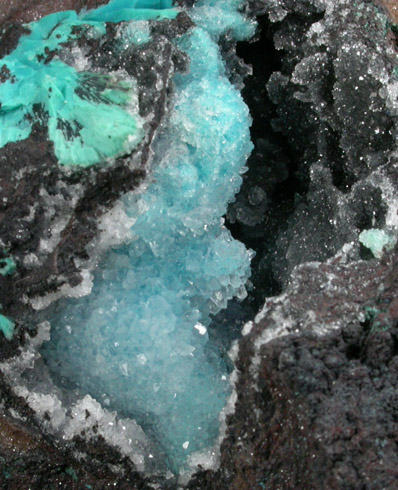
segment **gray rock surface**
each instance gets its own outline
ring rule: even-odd
[[[372,258],[358,241],[359,232],[376,227],[397,234],[397,209],[398,164],[396,154],[398,92],[396,43],[390,24],[372,2],[313,0],[248,0],[245,7],[248,14],[261,17],[257,42],[237,46],[238,55],[253,66],[253,76],[245,79],[243,93],[254,118],[252,134],[255,147],[241,192],[228,211],[227,222],[234,235],[256,251],[252,278],[253,288],[244,303],[235,303],[214,320],[213,335],[216,339],[221,326],[239,328],[247,320],[236,361],[236,402],[234,414],[229,415],[218,468],[197,473],[187,486],[192,489],[270,490],[289,489],[395,489],[398,485],[397,461],[398,309],[398,250],[387,253],[381,261]],[[44,436],[24,400],[15,396],[5,380],[0,378],[2,409],[0,448],[0,488],[107,488],[177,488],[177,483],[146,482],[132,464],[98,437],[90,444],[82,437],[61,448]],[[58,204],[59,212],[70,217],[54,250],[43,256],[40,267],[19,269],[15,278],[0,278],[0,295],[5,313],[22,321],[29,311],[22,298],[55,290],[64,283],[78,284],[82,278],[72,259],[84,259],[85,246],[97,233],[97,219],[126,189],[126,180],[139,184],[145,176],[147,156],[142,147],[138,174],[121,159],[111,171],[84,177],[80,198],[72,207],[67,189]],[[82,175],[61,176],[49,144],[39,127],[29,140],[1,149],[0,158],[9,164],[0,166],[4,197],[13,197],[13,205],[5,203],[0,211],[0,234],[17,259],[38,249],[40,239],[58,218],[45,216],[46,202],[63,183],[68,190]],[[142,110],[153,110],[153,131],[163,118],[172,70],[184,68],[185,60],[170,47],[169,36],[188,28],[187,18],[179,18],[167,32],[159,32],[148,53],[141,53],[143,68],[157,58],[156,81],[165,76],[163,97],[142,99]],[[235,47],[225,40],[224,51],[233,81],[240,85],[247,70],[234,54]],[[2,360],[11,357],[25,341],[22,334],[10,343],[0,343]],[[5,54],[14,45],[21,30],[5,29],[0,47]],[[117,70],[101,46],[94,47],[92,62]],[[40,198],[33,222],[25,219],[31,202],[42,190],[50,197]],[[27,170],[24,178],[15,178],[15,168]],[[77,462],[76,453],[88,454],[84,464]],[[121,467],[125,476],[115,473],[115,467]],[[391,14],[392,2],[383,2]]]

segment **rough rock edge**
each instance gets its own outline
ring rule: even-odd
[[[0,209],[0,230],[2,245],[18,264],[15,275],[0,278],[0,294],[4,314],[26,328],[29,315],[32,311],[31,299],[59,291],[63,288],[64,292],[75,289],[83,280],[89,267],[98,257],[89,256],[87,248],[99,233],[98,226],[101,216],[113,207],[121,195],[133,190],[139,191],[145,178],[149,175],[152,156],[151,146],[163,119],[167,113],[169,96],[172,91],[172,73],[185,69],[185,56],[172,46],[169,38],[172,34],[179,36],[193,25],[186,15],[180,13],[175,21],[165,21],[170,27],[153,25],[151,29],[154,38],[144,52],[137,47],[136,60],[126,70],[131,70],[137,77],[142,76],[136,67],[138,58],[143,65],[150,64],[156,73],[155,82],[161,82],[161,90],[150,100],[152,112],[148,117],[149,102],[145,99],[145,88],[151,94],[154,86],[143,87],[139,94],[141,115],[146,119],[147,133],[145,139],[132,154],[119,158],[112,164],[83,170],[61,168],[57,163],[45,129],[36,125],[28,139],[15,143],[11,143],[0,149],[0,159],[7,161],[7,165],[1,166],[0,181],[2,187]],[[88,38],[79,44],[90,47],[89,57],[95,69],[117,72],[127,60],[118,61],[119,65],[109,57],[109,42],[93,43]],[[24,336],[17,333],[14,342],[0,346],[1,358],[13,355]],[[114,27],[108,26],[109,39],[113,39]],[[154,63],[161,60],[161,65]]]
[[[244,328],[245,337],[240,343],[237,367],[240,373],[236,387],[238,395],[235,413],[229,418],[227,436],[222,446],[220,468],[215,471],[204,471],[195,475],[189,485],[190,489],[320,489],[396,488],[398,482],[396,446],[397,430],[396,396],[398,359],[396,294],[397,290],[397,249],[381,261],[360,261],[360,252],[354,232],[349,241],[334,258],[321,262],[293,263],[290,268],[291,275],[283,295],[268,299],[261,313]],[[292,97],[301,96],[292,74],[308,54],[300,50],[311,27],[324,22],[332,32],[338,32],[338,24],[334,25],[330,15],[335,8],[348,15],[346,21],[350,23],[355,10],[349,2],[306,1],[293,3],[288,1],[268,1],[266,9],[272,22],[289,22],[289,17],[297,22],[297,15],[309,19],[298,39],[292,34],[291,47],[276,33],[277,44],[286,51],[285,72],[281,78],[282,88],[279,98],[286,101],[285,108],[292,104]],[[373,167],[353,166],[356,176],[347,188],[363,188],[362,196],[366,196],[366,182],[374,185],[383,195],[387,209],[380,223],[397,230],[396,182],[397,168],[394,139],[390,139],[379,153],[383,160]],[[322,180],[326,194],[334,188],[327,174],[328,162],[311,161],[308,199],[317,203],[316,192],[322,193]],[[394,86],[393,68],[396,64],[395,46],[388,46],[388,41],[376,46],[380,57],[379,87]],[[337,206],[326,202],[326,217],[340,224],[351,200],[338,192]],[[308,112],[317,111],[315,103],[317,76],[302,83],[307,89]],[[383,106],[394,128],[396,124],[396,104],[389,99],[389,88],[382,96],[384,100]],[[304,232],[299,243],[305,255],[307,250],[315,256],[319,251],[304,242],[312,239]],[[305,222],[305,217],[296,218],[291,222],[298,227]],[[317,114],[321,121],[328,120],[328,115],[321,109]],[[348,240],[344,232],[339,237],[337,248]],[[249,6],[265,10],[261,2],[252,1]],[[334,237],[339,226],[331,226],[330,237]],[[297,93],[284,91],[289,83]],[[328,246],[326,254],[332,255],[333,246]],[[331,58],[336,55],[331,44]],[[345,36],[345,25],[341,30],[341,36]],[[338,34],[334,41],[339,45]]]
[[[274,475],[280,468],[277,463],[283,461],[284,451],[286,447],[290,448],[292,442],[298,438],[300,444],[298,448],[306,454],[306,448],[304,439],[296,435],[300,433],[301,422],[300,417],[304,412],[302,409],[306,401],[294,404],[294,410],[285,412],[275,419],[272,418],[273,402],[272,395],[276,396],[274,400],[277,400],[285,395],[286,401],[291,399],[291,391],[287,390],[285,394],[281,394],[275,391],[270,393],[269,387],[257,384],[260,393],[254,389],[255,393],[253,397],[255,401],[251,400],[251,395],[253,388],[252,383],[243,373],[238,387],[241,399],[238,398],[237,410],[230,423],[230,431],[242,434],[242,427],[234,427],[235,422],[239,425],[237,414],[241,414],[243,419],[248,413],[252,415],[257,413],[258,417],[263,417],[262,421],[266,420],[265,426],[261,427],[262,430],[258,431],[260,438],[264,438],[264,433],[268,439],[259,444],[258,439],[249,436],[247,432],[243,431],[242,439],[251,439],[250,443],[243,443],[247,446],[243,456],[239,456],[240,451],[233,447],[237,440],[230,434],[224,443],[221,469],[215,475],[211,472],[197,476],[196,481],[201,482],[199,487],[198,487],[194,480],[191,484],[192,488],[257,488],[263,488],[267,479],[267,488],[322,488],[323,481],[317,483],[314,475],[308,475],[310,464],[304,465],[309,462],[305,457],[299,458],[304,453],[299,450],[294,449],[295,458],[292,464],[286,463],[282,469],[287,476],[283,478],[283,473]],[[266,363],[267,358],[277,359],[283,354],[282,347],[277,345],[274,347],[275,343],[286,341],[283,345],[283,349],[288,349],[291,335],[285,335],[282,340],[276,339],[265,346],[259,345],[258,355],[260,369],[270,378],[275,375],[275,361],[272,370]],[[255,353],[253,350],[253,344],[258,335],[262,336],[266,321],[264,320],[254,326],[252,331],[241,344],[241,354],[238,363],[238,367],[244,373],[247,373],[251,357]],[[260,459],[268,461],[264,456],[271,446],[269,434],[267,431],[268,424],[270,419],[279,423],[290,426],[286,432],[280,431],[275,431],[270,434],[284,440],[285,446],[281,444],[279,449],[275,450],[275,464],[267,464],[265,467],[261,465]],[[312,285],[312,276],[314,272],[313,264],[303,266],[295,273],[295,277],[307,280],[302,284],[303,290],[309,294],[309,300],[313,299],[313,294],[318,295],[319,291],[317,286],[330,283],[327,276],[335,266],[335,264],[327,264],[325,265],[332,268],[325,271],[323,277],[319,279],[317,285],[312,292],[311,286],[304,290],[305,285]],[[361,264],[362,273],[372,274],[376,274],[375,284],[381,284],[390,277],[383,266],[373,263],[355,262],[356,263],[347,265],[346,271],[349,277],[355,277],[353,269]],[[369,328],[364,320],[364,312],[354,308],[356,318],[357,328],[353,333],[354,342],[344,341],[346,344],[353,345],[352,349],[354,352],[357,346],[366,345],[367,331]],[[371,306],[378,299],[374,289],[370,289],[367,293],[369,296],[362,297],[363,305]],[[291,380],[291,373],[288,373],[284,379],[282,375],[274,383],[275,387],[282,386],[290,382],[293,386],[298,380]],[[307,336],[306,332],[299,338],[293,337],[299,342],[302,337],[304,343],[313,341],[313,333],[309,332]],[[340,292],[335,301],[341,302],[344,306],[345,296],[344,283],[342,283]],[[275,300],[275,306],[272,299],[268,303],[271,312],[281,307],[280,298]],[[362,292],[361,276],[354,284],[354,291]],[[288,298],[287,294],[294,296],[295,292],[290,288],[283,299],[288,302]],[[268,320],[277,330],[278,324],[275,318],[271,318]],[[272,348],[272,353],[266,356],[262,353],[266,347]],[[323,469],[323,460],[317,460],[317,466],[322,469],[322,476],[324,476]],[[258,421],[256,420],[254,425],[247,424],[246,428],[251,430],[254,427],[258,426]],[[260,379],[261,383],[266,383],[268,378],[261,376]],[[298,314],[296,306],[292,306],[295,318]],[[340,311],[338,318],[341,321],[345,319]],[[390,319],[394,318],[394,307],[390,313]],[[301,314],[306,315],[307,311],[304,307]],[[266,414],[265,416],[257,411],[262,409]],[[310,317],[307,326],[313,325]],[[250,448],[254,448],[253,453],[254,457],[251,455]],[[309,364],[312,369],[314,363],[311,361]],[[331,339],[332,347],[336,340]],[[319,343],[318,337],[315,337],[315,342]],[[395,265],[391,265],[392,270],[395,270]],[[310,269],[305,274],[306,266]],[[241,401],[243,393],[245,400]],[[255,370],[255,377],[259,371]],[[364,266],[368,263],[369,269]],[[269,476],[265,477],[268,470]],[[323,351],[327,351],[330,345]],[[366,324],[360,326],[361,322]],[[275,405],[281,406],[279,402]],[[389,349],[394,354],[394,350]],[[286,359],[282,361],[286,364]],[[362,329],[365,333],[361,334]],[[295,414],[298,414],[295,420]],[[289,359],[287,359],[288,366]]]

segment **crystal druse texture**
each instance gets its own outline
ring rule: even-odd
[[[28,325],[27,317],[32,313],[33,299],[45,296],[51,291],[61,296],[80,284],[89,271],[87,245],[100,234],[99,225],[101,216],[111,210],[121,195],[139,187],[150,173],[152,161],[152,144],[167,115],[174,74],[187,68],[188,58],[173,41],[194,25],[187,14],[173,7],[171,2],[132,2],[136,8],[123,9],[124,2],[117,1],[107,4],[107,12],[122,13],[128,18],[141,20],[117,22],[105,22],[91,12],[59,12],[32,24],[6,24],[0,32],[0,66],[3,70],[0,79],[0,92],[7,97],[0,112],[1,138],[8,138],[0,148],[0,161],[7,162],[0,166],[0,226],[1,246],[10,252],[18,266],[15,276],[0,277],[0,296],[4,314],[15,321],[17,336]],[[90,21],[81,19],[91,15]]]
[[[245,0],[241,2],[178,0],[155,3],[157,14],[177,11],[175,18],[136,19],[137,9],[123,22],[98,20],[97,28],[70,31],[71,37],[46,55],[45,64],[34,63],[35,74],[57,61],[83,75],[70,99],[77,104],[67,113],[59,136],[72,148],[80,143],[79,106],[115,111],[138,128],[136,146],[123,145],[123,131],[115,158],[97,154],[101,162],[83,166],[58,161],[60,146],[49,137],[49,99],[27,110],[30,135],[0,148],[0,487],[8,490],[79,489],[299,490],[397,489],[398,351],[398,150],[398,45],[395,0]],[[11,25],[3,22],[6,0],[0,0],[0,59],[8,59],[33,29],[21,24],[57,10],[79,10],[106,4],[106,0],[37,0],[22,13],[24,0],[7,1],[20,9],[10,12]],[[248,148],[246,109],[225,75],[241,92],[253,120],[250,130],[253,147],[238,193],[238,169],[243,163],[235,145]],[[245,299],[242,285],[248,272],[249,253],[229,236],[218,220],[222,213],[233,237],[255,251]],[[239,12],[259,21],[255,38],[239,43],[252,29]],[[95,13],[76,13],[77,17],[103,15],[122,3],[113,2]],[[216,442],[218,409],[227,397]],[[225,367],[226,351],[233,337],[232,360]],[[41,54],[42,39],[30,52]],[[238,294],[214,316],[230,295]],[[5,66],[0,82],[10,80]],[[232,167],[220,163],[227,153]],[[239,138],[233,129],[241,118]],[[150,6],[129,0],[129,6]]]
[[[174,77],[175,87],[168,121],[154,145],[154,172],[149,185],[142,194],[132,193],[123,198],[123,210],[134,223],[130,242],[110,252],[96,270],[92,293],[80,299],[59,301],[51,318],[51,341],[44,345],[42,353],[55,378],[90,395],[121,414],[135,419],[159,445],[166,457],[169,468],[176,472],[186,463],[188,456],[212,446],[219,431],[219,414],[226,402],[230,387],[226,362],[208,340],[207,328],[213,315],[220,311],[233,296],[245,296],[245,284],[250,274],[251,253],[224,228],[222,217],[241,184],[241,175],[252,146],[249,133],[250,116],[238,90],[229,82],[217,42],[219,37],[228,31],[237,40],[253,35],[253,25],[238,13],[239,1],[200,1],[190,12],[196,26],[178,40],[178,47],[190,57],[189,72]],[[88,20],[109,11],[104,7],[87,16]],[[134,33],[134,22],[128,27]]]
[[[261,287],[268,278],[268,287],[260,300],[262,308],[245,327],[235,362],[237,373],[237,402],[222,445],[220,467],[196,475],[187,487],[191,490],[216,489],[244,490],[389,488],[397,488],[397,453],[396,448],[398,368],[397,249],[397,150],[397,39],[391,31],[391,23],[374,4],[397,4],[388,0],[377,2],[341,0],[250,0],[251,8],[262,8],[266,15],[259,21],[263,31],[257,46],[249,45],[240,51],[246,61],[253,63],[253,76],[243,91],[254,119],[253,141],[255,149],[248,163],[249,170],[244,177],[243,191],[238,196],[229,215],[236,235],[256,250],[251,281]],[[266,193],[266,202],[250,198],[256,185]],[[259,223],[240,211],[245,207],[264,220]]]

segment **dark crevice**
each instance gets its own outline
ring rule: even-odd
[[[242,95],[250,110],[253,121],[251,129],[251,138],[254,145],[253,151],[247,163],[248,171],[243,176],[243,183],[235,202],[231,203],[226,216],[226,225],[234,237],[256,252],[252,265],[252,274],[248,288],[249,294],[245,300],[232,299],[227,308],[219,313],[213,320],[209,333],[213,341],[225,349],[229,347],[231,340],[238,338],[243,324],[256,314],[264,297],[279,294],[282,288],[274,276],[270,259],[277,231],[277,223],[274,217],[273,204],[276,200],[281,211],[287,215],[292,209],[296,187],[294,162],[284,136],[273,131],[272,120],[277,117],[276,108],[267,95],[266,83],[273,72],[281,69],[281,53],[275,49],[273,41],[273,30],[266,16],[258,18],[260,37],[254,42],[238,42],[236,52],[225,40],[222,45],[224,58],[228,66],[233,65],[233,71],[240,81],[247,72],[246,64],[252,67],[253,73],[245,78]]]
[[[335,131],[331,128],[328,128],[327,137],[327,143],[330,150],[329,156],[332,163],[330,167],[333,185],[343,193],[349,192],[356,180],[355,176],[344,166],[344,155],[339,143],[341,136],[339,132]]]
[[[259,27],[255,41],[238,43],[235,52],[225,39],[222,44],[223,54],[231,73],[231,81],[239,85],[244,79],[244,86],[241,92],[253,118],[251,133],[254,149],[247,163],[248,170],[243,176],[243,184],[234,202],[230,204],[225,221],[234,238],[242,242],[256,254],[252,262],[252,273],[248,286],[248,297],[242,301],[235,299],[229,302],[228,307],[214,318],[209,332],[214,340],[227,348],[231,340],[239,337],[242,325],[253,318],[268,297],[280,294],[286,286],[294,266],[309,260],[324,260],[331,256],[358,231],[384,225],[386,211],[379,189],[368,184],[368,189],[354,187],[367,171],[361,162],[354,169],[351,163],[353,156],[346,153],[343,135],[345,127],[339,116],[339,111],[334,92],[339,86],[334,58],[328,54],[325,46],[320,46],[319,52],[326,60],[320,71],[309,72],[304,76],[313,77],[302,86],[292,82],[292,74],[305,55],[306,47],[302,42],[310,25],[323,19],[324,12],[308,12],[307,18],[292,13],[281,22],[271,23],[267,16],[257,18]],[[346,223],[339,223],[339,196],[346,196],[350,212]],[[291,39],[291,44],[284,49],[284,45],[275,46],[275,39],[281,39],[282,35],[286,39]],[[252,75],[245,77],[246,65],[252,68]],[[356,258],[364,258],[366,251],[360,249]],[[383,138],[382,147],[387,144]],[[362,198],[365,192],[367,199]]]
[[[284,134],[274,122],[281,120],[281,107],[271,101],[267,88],[267,84],[272,74],[279,71],[288,72],[293,59],[286,63],[286,52],[275,48],[273,37],[275,32],[281,28],[281,23],[272,24],[266,15],[258,19],[258,38],[253,42],[241,42],[237,44],[236,55],[245,63],[240,65],[235,58],[232,62],[228,56],[231,50],[225,42],[222,49],[228,66],[233,64],[235,76],[242,77],[246,64],[252,68],[252,75],[245,78],[242,95],[250,110],[253,121],[251,129],[251,136],[254,147],[253,151],[247,162],[248,171],[243,175],[243,183],[234,203],[230,204],[226,217],[226,225],[234,237],[256,252],[252,262],[252,274],[248,287],[248,297],[243,301],[235,299],[230,301],[227,309],[219,313],[214,319],[209,331],[215,341],[227,347],[232,339],[239,337],[242,325],[256,314],[262,305],[265,297],[277,295],[282,292],[283,284],[275,271],[274,262],[279,259],[276,254],[276,239],[286,228],[288,219],[301,199],[297,199],[298,194],[305,198],[309,182],[308,171],[309,167],[306,163],[308,148],[303,142],[309,136],[299,135],[299,144],[293,135],[300,126],[296,112],[286,111],[284,115],[291,130]],[[297,105],[304,105],[297,101]]]

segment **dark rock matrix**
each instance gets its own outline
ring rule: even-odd
[[[357,239],[363,230],[376,229],[398,234],[398,165],[396,145],[398,108],[396,12],[394,1],[246,0],[243,9],[258,21],[258,33],[252,42],[235,45],[226,37],[221,44],[231,80],[240,88],[253,117],[252,136],[254,147],[241,191],[225,217],[232,234],[256,252],[248,298],[233,302],[215,318],[210,333],[220,346],[236,338],[235,373],[236,402],[233,413],[228,415],[217,468],[194,473],[186,487],[192,489],[248,490],[393,489],[398,487],[398,248],[386,251],[380,260]],[[134,165],[122,158],[111,167],[100,172],[60,172],[51,145],[41,127],[35,127],[29,139],[0,148],[0,232],[5,256],[12,255],[19,267],[13,276],[0,276],[1,312],[16,320],[18,328],[13,340],[0,342],[1,363],[18,355],[27,342],[24,330],[32,324],[30,297],[79,285],[82,278],[78,264],[88,260],[85,247],[98,234],[98,219],[121,195],[144,181],[150,162],[150,143],[167,112],[167,99],[173,74],[187,68],[187,61],[171,41],[192,25],[184,14],[152,31],[153,40],[147,52],[136,51],[142,71],[127,60],[116,60],[108,55],[113,37],[111,27],[105,45],[83,38],[92,66],[116,72],[121,65],[137,77],[151,67],[152,77],[142,77],[140,111],[154,114],[149,135],[133,155]],[[24,398],[15,395],[9,383],[0,375],[0,489],[107,489],[179,488],[177,481],[141,476],[131,462],[99,436],[87,441],[83,435],[64,445],[54,442],[44,431]],[[41,2],[29,13],[17,1],[0,5],[3,29],[0,47],[3,57],[14,48],[24,30],[21,23],[52,12],[49,2]],[[55,249],[39,251],[41,239],[48,238],[60,213],[70,215]],[[31,253],[40,257],[39,265],[23,265],[21,258]],[[82,8],[83,2],[63,2],[59,9]],[[162,80],[163,92],[153,96],[158,80]],[[55,204],[56,215],[45,213],[49,203]],[[57,193],[61,181],[65,192]],[[179,2],[190,7],[193,1]],[[78,199],[71,198],[78,188]],[[34,202],[34,217],[29,213]]]
[[[262,312],[245,328],[236,363],[237,375],[235,413],[228,418],[227,436],[221,447],[220,469],[195,475],[188,487],[192,489],[371,489],[394,488],[398,485],[397,462],[397,423],[396,402],[397,376],[396,249],[377,262],[358,242],[357,237],[362,230],[394,226],[397,210],[393,202],[397,184],[395,147],[396,117],[391,98],[396,52],[393,19],[387,20],[371,2],[286,2],[249,2],[249,8],[263,9],[259,39],[252,45],[237,46],[239,55],[253,66],[253,76],[247,80],[243,93],[251,109],[254,120],[252,131],[255,147],[241,193],[230,209],[228,218],[235,235],[256,250],[252,280],[255,288],[246,302],[247,318],[253,319],[259,305]],[[277,297],[266,299],[264,307],[262,297],[280,293]]]

